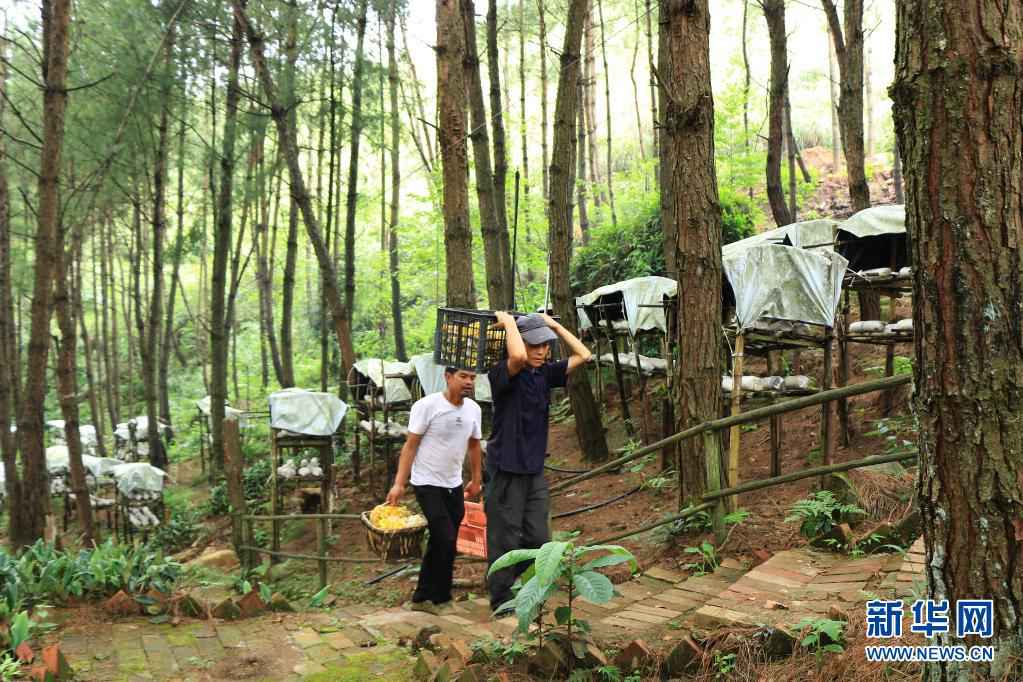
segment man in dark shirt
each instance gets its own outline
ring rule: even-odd
[[[494,405],[493,432],[488,442],[486,466],[489,479],[484,491],[487,520],[487,551],[490,564],[511,549],[536,548],[549,540],[549,491],[543,468],[548,438],[550,390],[566,386],[567,376],[590,359],[590,352],[582,342],[548,315],[535,313],[514,319],[506,312],[497,312],[498,324],[506,330],[507,360],[497,364],[488,372]],[[496,613],[513,598],[511,586],[528,565],[526,561],[497,572],[488,579],[491,609]],[[568,346],[570,357],[557,362],[548,362],[549,344],[559,338]]]

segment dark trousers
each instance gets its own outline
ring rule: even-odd
[[[488,561],[490,565],[504,554],[514,549],[538,548],[550,539],[548,521],[550,497],[547,482],[543,474],[516,474],[494,470],[484,491],[487,520],[487,543]],[[488,587],[491,609],[496,609],[513,598],[511,589],[517,577],[527,569],[531,562],[526,561],[499,571],[488,578]]]
[[[412,602],[430,601],[437,605],[450,601],[458,529],[464,515],[463,487],[451,489],[433,486],[415,486],[415,496],[428,522],[429,536],[426,553],[423,558],[417,587],[412,596]]]

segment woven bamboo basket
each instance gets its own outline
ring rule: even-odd
[[[427,529],[427,525],[398,529],[381,529],[376,527],[370,522],[369,512],[365,511],[359,515],[367,531],[367,542],[370,549],[385,561],[397,561],[422,557],[424,537]]]

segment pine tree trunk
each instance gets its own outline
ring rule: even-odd
[[[280,350],[283,378],[281,382],[282,388],[295,387],[293,332],[294,304],[294,295],[298,254],[298,234],[299,208],[292,190],[289,202],[288,226],[281,306]],[[295,124],[297,120],[296,93],[297,32],[298,10],[295,0],[286,3],[287,7],[288,25],[284,50],[286,57],[282,93],[289,115],[290,129],[293,135],[297,135]],[[291,141],[293,145],[297,145],[297,137]]]
[[[520,0],[519,5],[519,75],[520,93],[519,108],[520,118],[519,122],[522,171],[523,203],[523,222],[525,226],[526,235],[528,241],[531,232],[530,225],[529,196],[530,191],[527,134],[526,83],[525,56],[526,33],[524,8],[526,0]]]
[[[575,183],[577,190],[577,197],[579,220],[579,232],[583,246],[590,244],[590,227],[587,202],[587,187],[586,136],[585,109],[581,104],[577,106],[576,127],[575,134],[577,139],[576,144],[576,151],[577,163],[576,170],[578,179]],[[580,104],[585,100],[582,79],[580,78],[577,95],[577,100]]]
[[[104,348],[107,366],[107,383],[109,394],[108,402],[110,413],[111,424],[116,426],[120,421],[120,364],[117,328],[117,312],[116,308],[117,298],[114,288],[112,236],[112,222],[109,218],[100,225],[102,244],[100,256],[101,272],[101,282],[103,290],[103,304]]]
[[[542,195],[545,202],[549,201],[549,153],[548,142],[549,138],[548,123],[549,119],[548,102],[547,38],[546,19],[546,8],[544,0],[537,0],[537,5],[539,24],[539,33],[540,53],[539,58],[541,87],[540,92],[541,114],[542,183]]]
[[[630,79],[633,87],[634,103],[636,116],[637,132],[637,137],[641,159],[645,161],[646,155],[645,150],[642,120],[642,115],[640,107],[639,92],[639,88],[635,75],[635,71],[641,39],[639,25],[637,22],[637,32],[630,65]],[[635,0],[635,10],[637,17],[639,14],[639,0]],[[644,189],[649,189],[645,184]]]
[[[574,333],[577,328],[575,302],[570,286],[570,267],[572,244],[572,195],[574,184],[577,108],[583,106],[578,96],[580,88],[580,50],[588,0],[571,0],[568,10],[564,45],[560,56],[561,64],[555,107],[553,147],[550,171],[550,267],[551,289],[554,308],[564,326]],[[574,372],[569,381],[568,390],[576,425],[576,432],[584,457],[591,462],[602,461],[608,458],[608,448],[599,410],[590,387],[587,371]]]
[[[596,84],[593,30],[592,23],[592,0],[590,0],[587,10],[587,16],[584,28],[583,81],[583,99],[585,111],[587,151],[587,159],[589,170],[589,178],[593,191],[594,207],[602,206],[605,198],[600,187],[600,179],[599,166],[597,159],[595,89]]]
[[[652,141],[652,155],[655,159],[659,157],[658,108],[659,100],[658,86],[655,77],[655,59],[653,37],[651,25],[654,9],[650,0],[645,0],[645,30],[646,34],[650,97]],[[655,177],[659,177],[659,163],[654,172]]]
[[[346,377],[355,360],[351,332],[349,312],[345,307],[337,277],[337,270],[328,250],[299,165],[299,152],[293,141],[286,108],[282,106],[264,58],[264,39],[252,25],[244,10],[242,0],[232,0],[235,17],[243,24],[250,48],[251,61],[277,129],[292,186],[292,190],[301,210],[308,238],[314,250],[319,265],[341,355],[341,376]]]
[[[447,304],[454,307],[475,308],[476,302],[473,286],[472,261],[472,234],[469,222],[467,179],[468,167],[466,143],[467,86],[464,65],[466,57],[465,33],[460,0],[436,0],[438,93],[440,117],[438,123],[443,174],[443,212],[445,231]]]
[[[598,14],[601,33],[601,50],[604,75],[606,116],[606,146],[607,150],[606,181],[611,219],[613,228],[617,230],[617,219],[612,177],[613,163],[612,148],[611,103],[609,79],[610,75],[607,58],[607,50],[602,0],[597,0]]]
[[[418,121],[412,121],[413,130],[421,127],[423,131],[422,139],[425,152],[424,161],[431,171],[435,163],[435,155],[433,143],[433,133],[428,123],[429,119],[426,115],[420,84],[414,62],[411,58],[408,46],[407,34],[404,17],[402,18],[403,53],[411,71],[411,86],[413,93],[416,110],[418,114]]]
[[[507,296],[511,287],[504,281],[505,259],[501,251],[500,228],[495,201],[494,178],[491,163],[488,129],[476,39],[475,10],[473,0],[461,0],[464,27],[465,53],[464,69],[466,82],[468,86],[468,99],[471,116],[471,129],[469,137],[472,142],[477,196],[485,259],[485,266],[489,308],[493,310],[506,310],[513,307]]]
[[[60,338],[56,345],[56,370],[59,395],[58,400],[65,425],[65,433],[68,450],[71,489],[75,496],[75,502],[83,536],[83,546],[90,547],[94,539],[94,530],[91,500],[86,480],[82,457],[82,447],[80,435],[80,418],[78,406],[78,395],[76,353],[77,347],[76,321],[72,307],[72,299],[76,297],[71,292],[72,273],[74,268],[72,254],[77,250],[80,239],[80,225],[76,225],[72,237],[72,248],[66,253],[62,246],[58,251],[58,259],[55,288],[54,307],[60,332]],[[61,244],[65,241],[62,235]]]
[[[502,277],[505,287],[504,297],[509,309],[513,307],[514,276],[512,271],[511,242],[509,231],[506,190],[508,167],[502,96],[500,87],[501,83],[497,34],[497,0],[488,0],[487,25],[487,57],[492,129],[493,133],[495,203],[497,215],[503,273]],[[541,68],[546,58],[541,54]]]
[[[678,364],[675,385],[678,414],[678,431],[718,417],[721,376],[720,352],[721,296],[721,219],[714,163],[714,125],[709,53],[710,14],[707,0],[666,0],[661,4],[659,72],[663,81],[661,143],[661,218],[671,255],[669,274],[679,281],[678,321],[680,357],[692,359]],[[703,440],[695,438],[681,444],[682,499],[692,499],[706,490]]]
[[[399,269],[399,207],[401,174],[400,169],[400,112],[398,106],[398,74],[395,44],[395,31],[399,0],[391,0],[388,13],[387,41],[389,94],[390,113],[391,193],[390,216],[388,233],[388,256],[391,297],[391,309],[394,332],[396,359],[405,363],[408,357],[405,340],[402,314]]]
[[[796,147],[791,118],[791,105],[788,90],[788,84],[786,84],[786,91],[784,101],[784,120],[785,139],[788,163],[789,207],[789,216],[792,223],[798,221],[797,204]]]
[[[10,499],[10,509],[17,505],[20,513],[10,516],[9,543],[15,548],[27,546],[43,536],[47,515],[51,512],[43,439],[44,403],[46,392],[47,359],[50,347],[50,325],[55,277],[59,275],[60,201],[59,190],[67,91],[65,85],[68,68],[68,36],[71,8],[71,0],[42,0],[44,80],[42,142],[38,188],[34,278],[25,384],[18,422],[18,437],[21,446],[22,482],[26,494]]]
[[[85,321],[85,310],[82,299],[83,282],[82,267],[82,239],[80,233],[75,244],[74,261],[74,272],[75,276],[73,309],[78,322],[82,343],[91,420],[95,430],[97,442],[97,454],[102,457],[107,457],[104,435],[106,431],[104,423],[101,395],[93,364],[95,345],[90,339]]]
[[[863,0],[846,0],[843,4],[843,21],[840,25],[837,9],[833,0],[822,0],[836,52],[840,76],[840,90],[838,115],[843,147],[847,165],[852,207],[855,212],[870,207],[869,188],[865,172],[863,101],[864,38],[862,25],[863,19]]]
[[[905,202],[903,187],[903,177],[901,160],[901,156],[897,144],[893,150],[893,181],[896,204],[904,204]]]
[[[950,632],[937,635],[935,645],[986,645],[994,648],[993,663],[925,662],[923,680],[1015,680],[1023,678],[1023,571],[1019,570],[1023,535],[1023,426],[1018,413],[1023,390],[1020,336],[1021,274],[1020,241],[1023,237],[1023,201],[1020,190],[1023,150],[1023,7],[1018,3],[936,3],[919,0],[897,1],[896,73],[892,96],[906,183],[906,224],[914,267],[915,411],[919,419],[920,472],[918,490],[926,551],[927,599],[948,600]],[[957,637],[957,599],[993,600],[992,638]]]
[[[828,69],[831,127],[832,172],[836,174],[840,165],[841,150],[840,137],[840,127],[838,121],[838,100],[836,75],[835,75],[833,42],[829,40],[828,55]]]
[[[784,104],[788,78],[787,47],[784,0],[763,0],[762,5],[770,37],[771,73],[769,101],[769,126],[766,171],[767,192],[773,218],[778,226],[791,224],[793,220],[786,204],[781,175],[781,166],[783,151],[785,108]]]
[[[351,328],[351,317],[355,303],[355,224],[358,194],[358,159],[363,123],[362,96],[364,69],[364,41],[366,29],[368,4],[366,0],[360,0],[357,18],[357,42],[352,89],[351,137],[347,194],[345,242],[345,295],[344,304],[348,318],[347,323]]]
[[[168,380],[171,351],[174,341],[174,323],[177,292],[184,245],[184,181],[185,159],[185,121],[183,116],[179,129],[178,137],[177,205],[176,210],[177,223],[174,247],[170,289],[167,299],[167,306],[162,345],[163,351],[160,356],[158,380],[158,389],[160,405],[160,418],[169,425],[173,425],[170,407]]]

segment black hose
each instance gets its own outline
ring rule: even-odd
[[[611,504],[621,500],[643,489],[644,486],[642,484],[627,492],[605,501],[584,507],[557,513],[552,515],[552,519],[562,518],[594,510]]]
[[[554,472],[561,473],[577,475],[585,473],[588,473],[589,469],[570,469],[558,467],[545,463],[544,468]]]

